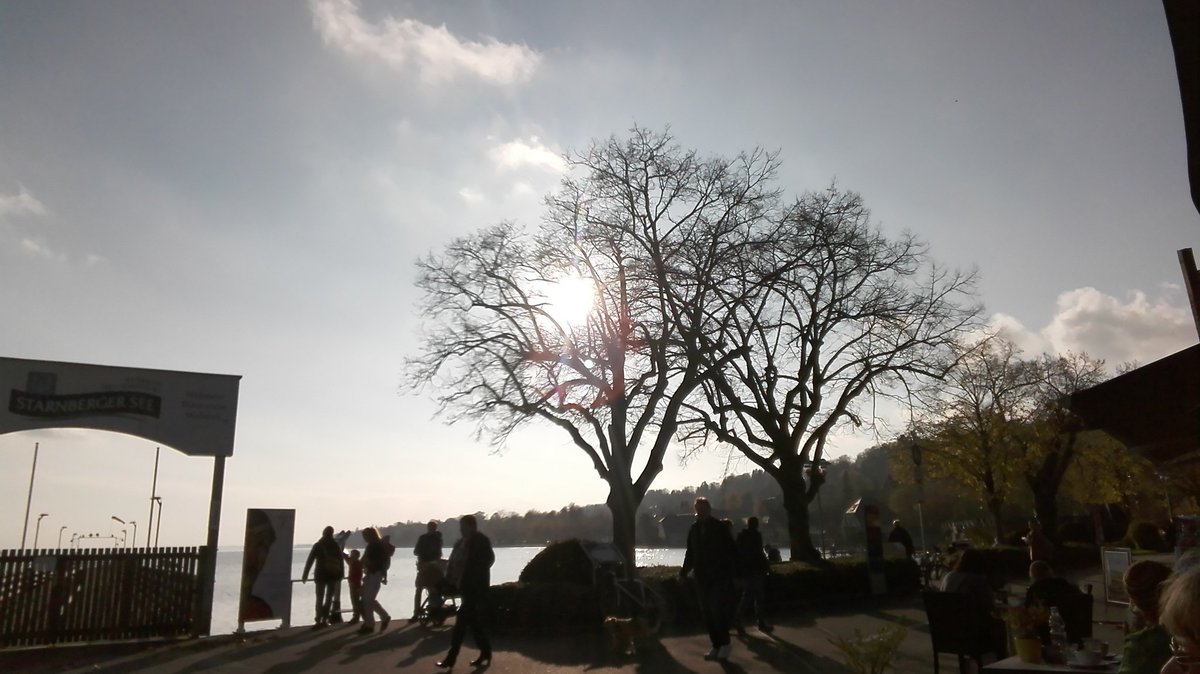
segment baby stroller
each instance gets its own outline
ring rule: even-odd
[[[436,560],[419,565],[416,582],[418,586],[428,592],[418,611],[416,617],[422,626],[442,625],[446,619],[456,614],[458,609],[458,593],[446,578],[446,560]]]

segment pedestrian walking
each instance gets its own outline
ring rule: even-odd
[[[453,667],[464,639],[466,630],[470,628],[477,646],[480,650],[480,655],[469,663],[473,667],[485,667],[491,664],[492,654],[491,644],[483,628],[482,619],[490,582],[490,569],[495,559],[491,541],[478,530],[478,524],[474,515],[464,515],[460,520],[461,537],[452,550],[448,565],[448,580],[457,587],[461,597],[461,602],[452,632],[450,649],[444,658],[436,663],[438,667],[449,668]]]
[[[700,605],[709,635],[712,648],[705,656],[706,660],[728,660],[731,651],[729,633],[729,624],[732,611],[736,557],[736,546],[729,526],[712,517],[710,504],[706,498],[698,497],[694,504],[696,519],[689,530],[684,562],[679,577],[684,578],[694,569]]]
[[[752,612],[760,631],[769,633],[773,629],[765,620],[765,590],[770,564],[765,551],[757,517],[750,517],[747,521],[747,527],[739,533],[736,540],[738,580],[742,586],[742,596],[734,622],[740,634],[744,634],[743,617]]]
[[[362,531],[366,545],[362,558],[364,575],[362,590],[362,610],[363,626],[358,630],[358,634],[368,634],[373,631],[376,613],[380,619],[380,633],[386,629],[392,616],[379,604],[377,597],[390,564],[390,555],[376,527],[368,527]]]
[[[438,528],[437,522],[431,520],[427,524],[427,532],[419,537],[414,548],[413,553],[417,558],[416,566],[414,608],[410,623],[417,620],[421,608],[422,590],[428,589],[431,597],[435,594],[437,584],[443,576],[441,564],[442,554],[442,535]]]
[[[360,552],[356,549],[345,555],[347,563],[347,581],[352,609],[352,617],[348,624],[356,624],[362,617],[362,592],[364,572]]]
[[[321,538],[314,544],[306,561],[302,575],[302,582],[307,582],[310,572],[314,570],[315,590],[316,594],[314,628],[318,628],[328,625],[332,620],[332,609],[335,597],[340,591],[340,583],[344,575],[344,568],[341,547],[334,538],[334,530],[332,526],[326,526],[323,531]]]

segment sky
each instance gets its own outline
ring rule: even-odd
[[[670,129],[681,145],[720,156],[760,147],[780,152],[779,186],[790,196],[836,184],[861,194],[885,233],[915,232],[943,265],[977,270],[988,317],[1030,353],[1080,351],[1117,363],[1154,360],[1197,342],[1175,251],[1200,243],[1187,183],[1184,131],[1173,57],[1161,5],[1120,0],[704,3],[632,0],[599,3],[288,1],[46,3],[32,0],[0,3],[0,356],[242,375],[235,446],[225,472],[221,545],[239,545],[247,507],[296,508],[298,542],[314,540],[326,523],[336,528],[603,502],[607,490],[584,456],[552,429],[530,428],[498,450],[467,427],[441,423],[429,392],[411,393],[403,371],[420,335],[414,261],[455,238],[505,219],[533,227],[566,168],[561,155],[637,125]],[[120,517],[145,536],[156,446],[138,438],[96,431],[60,430],[0,435],[0,548],[20,546],[35,444],[39,447],[26,538],[31,546],[40,513],[40,546],[88,534],[121,537]],[[163,448],[158,473],[163,546],[203,543],[213,462]],[[714,450],[682,463],[672,457],[654,487],[681,488],[752,468]],[[865,434],[835,436],[828,456],[854,455],[878,439]]]

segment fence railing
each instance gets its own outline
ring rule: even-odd
[[[97,641],[186,636],[192,634],[200,615],[201,562],[208,549],[204,547],[125,550],[46,550],[30,551],[0,550],[0,647],[29,646],[68,642]]]

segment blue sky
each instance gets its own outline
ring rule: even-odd
[[[414,259],[459,235],[505,219],[536,226],[542,198],[562,177],[561,153],[633,126],[670,127],[682,145],[724,155],[759,146],[781,151],[781,186],[791,194],[837,183],[862,194],[884,231],[913,230],[950,266],[979,268],[987,312],[1030,352],[1082,350],[1115,362],[1153,360],[1197,341],[1174,251],[1200,243],[1187,186],[1183,127],[1174,65],[1161,5],[1121,2],[767,2],[445,3],[264,0],[252,3],[0,3],[0,314],[0,355],[243,375],[236,451],[227,469],[222,540],[237,543],[246,507],[295,507],[300,540],[327,523],[340,528],[477,511],[545,509],[604,500],[605,489],[583,456],[553,432],[532,430],[514,437],[500,455],[465,428],[441,425],[428,398],[403,393],[403,359],[414,352],[417,329]],[[42,443],[32,513],[47,512],[40,542],[77,532],[112,534],[111,514],[145,524],[154,451],[145,441],[95,431],[0,435],[0,547],[19,545],[33,443]],[[211,463],[163,449],[164,545],[202,542]],[[718,452],[668,466],[656,486],[676,488],[748,469]],[[832,454],[853,454],[875,441],[868,436],[837,437]]]

